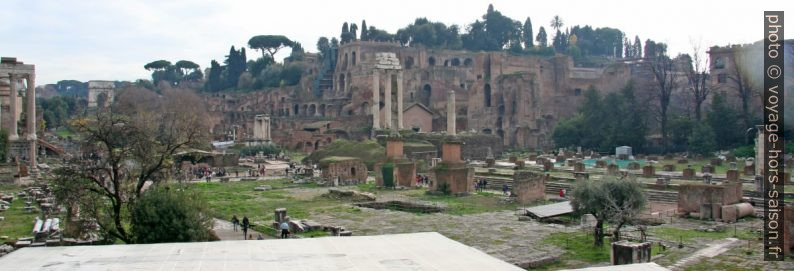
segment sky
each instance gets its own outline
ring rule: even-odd
[[[638,35],[644,42],[647,38],[668,43],[668,51],[673,55],[692,52],[692,43],[701,44],[701,52],[713,45],[721,45],[750,43],[763,38],[763,10],[794,11],[794,2],[788,0],[718,1],[669,0],[665,1],[590,1],[586,0],[530,1],[436,1],[432,0],[368,1],[300,1],[140,0],[2,0],[0,14],[0,56],[17,58],[27,64],[36,64],[37,85],[52,83],[66,79],[81,80],[134,80],[151,76],[142,66],[159,58],[171,61],[190,60],[206,68],[213,58],[221,62],[231,46],[246,46],[248,39],[256,35],[279,34],[300,42],[307,51],[314,52],[317,39],[321,36],[338,37],[344,22],[360,24],[363,18],[367,24],[393,33],[420,17],[448,24],[457,24],[462,28],[484,15],[489,2],[502,14],[522,22],[528,17],[532,19],[535,34],[541,25],[548,29],[552,17],[559,14],[566,26],[581,25],[620,28],[629,38]],[[794,38],[794,25],[788,23],[784,34],[789,39]],[[287,49],[277,55],[279,61],[289,53]],[[252,50],[247,53],[250,58],[260,55]]]

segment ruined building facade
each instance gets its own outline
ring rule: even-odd
[[[207,96],[216,134],[227,134],[233,129],[238,139],[253,136],[254,119],[257,114],[268,114],[271,119],[273,141],[288,148],[309,151],[323,146],[338,138],[360,139],[369,137],[372,126],[412,129],[419,132],[441,132],[447,129],[447,93],[454,90],[456,131],[498,135],[506,147],[537,149],[553,147],[551,134],[556,123],[575,114],[586,90],[591,86],[602,92],[617,91],[623,87],[633,78],[644,75],[637,63],[616,61],[603,68],[578,68],[570,57],[560,55],[551,57],[512,55],[507,52],[477,52],[405,47],[398,43],[363,41],[355,41],[339,46],[334,63],[320,63],[318,55],[310,54],[304,61],[309,67],[299,85],[245,93],[215,93]],[[379,53],[396,57],[400,70],[377,68]],[[378,118],[373,117],[373,111],[378,111]],[[378,84],[376,98],[375,91],[374,84]]]

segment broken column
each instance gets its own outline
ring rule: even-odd
[[[585,172],[585,167],[584,163],[580,160],[577,160],[574,164],[574,172]]]
[[[402,130],[403,128],[403,74],[402,70],[398,70],[397,73],[397,126],[398,130]]]
[[[454,136],[456,135],[456,112],[455,97],[455,93],[452,89],[448,92],[447,103],[447,135]]]
[[[491,168],[495,166],[495,159],[493,155],[491,147],[487,147],[488,152],[487,153],[486,160],[485,158],[486,167]]]
[[[373,129],[380,129],[380,101],[379,78],[379,73],[377,69],[373,69],[373,84],[372,88],[373,102],[372,106],[373,124]]]
[[[16,140],[19,138],[18,133],[18,107],[17,109],[18,92],[16,88],[18,81],[14,74],[10,74],[10,91],[9,95],[10,101],[10,112],[11,116],[9,122],[9,140]]]
[[[391,95],[392,81],[392,75],[390,71],[386,70],[385,72],[386,78],[384,95],[385,103],[385,108],[384,128],[392,129],[393,125],[392,118],[393,110],[391,102],[392,94]]]
[[[694,177],[695,173],[694,169],[691,168],[691,165],[687,165],[687,169],[686,167],[682,172],[682,177],[685,179],[690,179]]]
[[[286,208],[277,208],[274,213],[275,215],[275,221],[280,224],[280,223],[285,221],[287,216],[287,212]]]

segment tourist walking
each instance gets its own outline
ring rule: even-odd
[[[508,194],[509,190],[509,186],[507,184],[503,184],[502,191],[503,189],[503,193],[506,197]]]
[[[250,225],[249,220],[246,215],[245,215],[242,221],[242,228],[244,237],[247,241],[247,231]]]
[[[289,223],[288,225],[289,218],[286,218],[280,225],[281,233],[280,238],[283,239],[287,239],[289,235]]]
[[[233,225],[233,229],[235,232],[238,231],[238,226],[240,223],[239,219],[235,216],[237,215],[233,215],[231,221]]]

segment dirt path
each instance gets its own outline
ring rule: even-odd
[[[220,239],[221,240],[245,240],[241,227],[239,225],[236,232],[232,223],[228,221],[219,219],[213,219],[213,230]],[[262,234],[253,230],[249,229],[248,234],[252,236],[252,239],[256,240],[260,234],[264,239],[272,239],[272,237]]]

